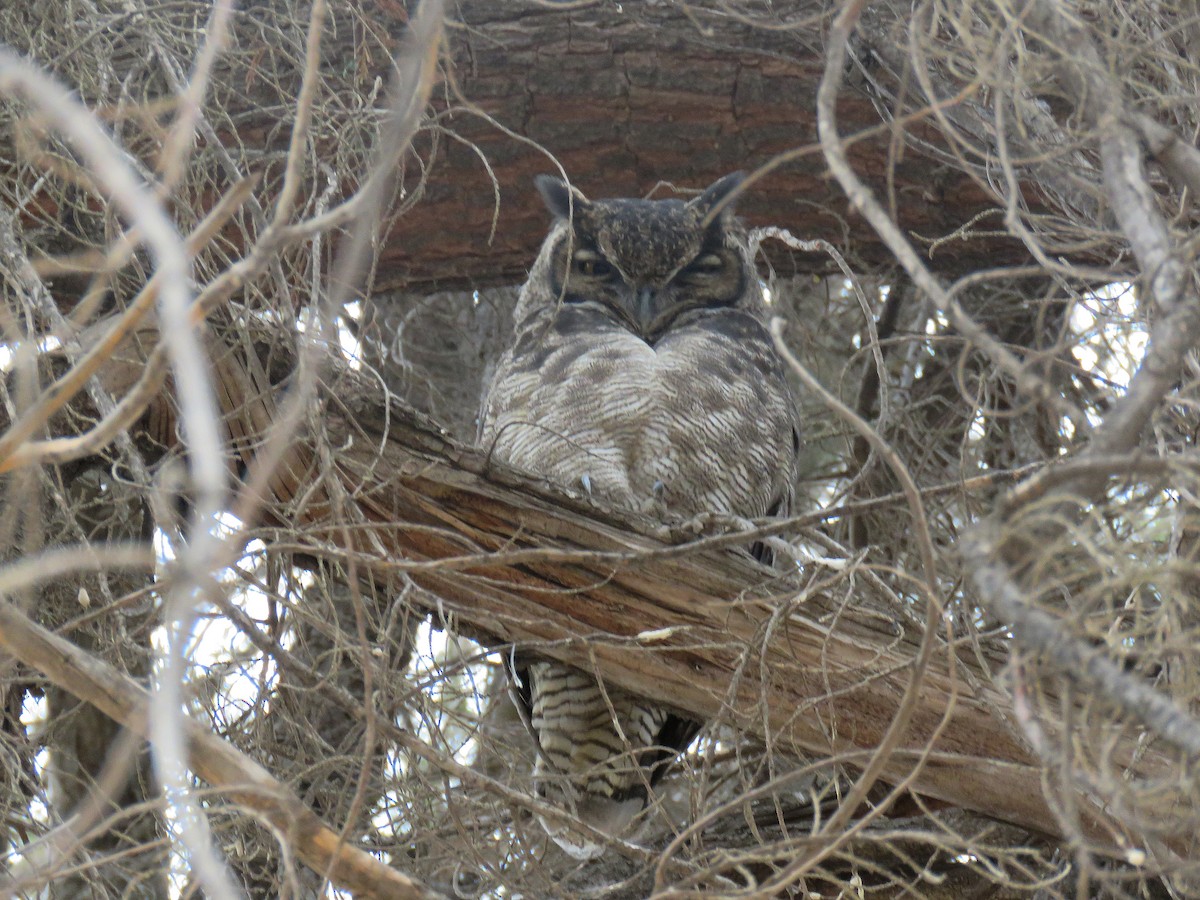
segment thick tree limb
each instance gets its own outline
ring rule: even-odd
[[[788,164],[775,166],[765,190],[751,190],[738,211],[753,224],[783,225],[854,248],[858,262],[889,267],[891,259],[868,225],[848,208],[815,148],[816,130],[812,99],[820,78],[820,54],[831,3],[775,2],[769,10],[665,4],[588,4],[565,10],[546,3],[474,0],[457,8],[462,23],[450,31],[448,52],[456,95],[443,118],[459,139],[446,141],[439,163],[422,186],[426,199],[407,212],[381,255],[379,284],[415,290],[487,285],[520,281],[545,230],[545,217],[530,178],[561,166],[587,193],[612,196],[639,195],[663,183],[697,188],[732,170],[756,168],[786,154]],[[889,131],[878,128],[855,148],[865,167],[878,174],[893,166],[901,187],[903,228],[927,236],[947,235],[995,202],[966,174],[921,155],[892,156]],[[938,250],[938,264],[956,270],[1026,257],[1018,243],[966,240]],[[868,132],[880,122],[870,97],[864,92],[845,98],[845,115],[857,131]],[[779,270],[826,271],[828,256],[778,255]],[[881,11],[881,19],[900,23],[910,12],[908,5]],[[405,181],[410,190],[424,174],[414,166]],[[449,218],[457,223],[451,235],[441,224]]]
[[[381,245],[373,287],[425,293],[437,289],[469,289],[521,281],[548,225],[531,179],[560,165],[586,191],[599,195],[642,194],[663,183],[696,189],[735,169],[755,169],[783,153],[790,158],[770,175],[766,190],[754,189],[738,207],[751,224],[781,225],[854,249],[856,266],[891,266],[891,257],[866,222],[851,211],[816,151],[813,100],[820,75],[820,48],[832,3],[792,0],[753,10],[660,4],[550,4],[533,0],[470,0],[454,6],[435,104],[439,116],[417,139],[416,154],[399,170],[409,206]],[[855,145],[856,156],[883,187],[887,169],[893,168],[905,229],[932,239],[949,235],[997,204],[978,183],[952,166],[914,152],[898,157],[866,91],[844,98],[844,115],[851,128],[868,134]],[[376,79],[388,82],[392,52],[408,28],[406,3],[373,4],[371,41],[344,15],[330,22],[322,39],[326,59],[354,61],[365,97]],[[247,63],[223,58],[217,83],[239,85],[228,111],[238,124],[238,142],[259,152],[285,154],[288,129],[278,130],[277,99],[255,88],[280,73],[259,72],[254,56]],[[1018,242],[983,237],[950,241],[937,250],[937,265],[957,272],[1027,257]],[[233,13],[233,28],[248,45],[258,40],[256,22],[294,15],[287,3],[273,0]],[[780,272],[828,270],[828,256],[778,253]],[[909,5],[880,4],[879,40],[909,15]],[[934,129],[910,123],[926,142],[939,142]],[[323,158],[335,155],[327,145],[317,151]]]
[[[485,454],[456,446],[428,422],[393,404],[386,430],[368,396],[338,385],[342,409],[327,409],[323,424],[332,443],[349,449],[340,456],[343,484],[357,500],[357,513],[374,527],[347,532],[325,521],[326,509],[309,485],[299,516],[316,552],[358,553],[357,563],[385,571],[403,570],[433,595],[446,621],[576,664],[592,664],[606,681],[705,719],[719,718],[788,752],[867,762],[898,709],[921,636],[906,622],[907,612],[847,604],[785,578],[772,577],[728,551],[672,549],[597,517],[585,504],[556,497],[527,479],[489,464]],[[883,772],[888,779],[903,780],[923,761],[913,784],[918,792],[1052,835],[1059,829],[1037,785],[1042,768],[1005,721],[1008,701],[973,656],[949,654],[943,639],[928,671],[911,725]],[[1092,835],[1121,833],[1122,827],[1080,798],[1084,819]],[[1137,771],[1149,774],[1168,764],[1153,752],[1139,760]],[[291,471],[302,472],[304,450],[298,444]],[[998,667],[1006,649],[996,644],[991,659]]]
[[[319,422],[324,441],[337,448],[337,484],[311,480],[319,468],[312,443],[297,439],[267,485],[262,518],[302,535],[310,553],[340,557],[352,553],[359,571],[404,572],[429,593],[442,621],[500,642],[511,642],[572,664],[592,666],[608,682],[706,720],[718,718],[786,752],[866,765],[899,708],[922,637],[902,599],[882,600],[854,587],[849,603],[835,590],[822,588],[820,571],[795,580],[766,572],[725,547],[740,547],[748,539],[736,534],[674,547],[632,532],[631,527],[653,533],[653,522],[629,523],[489,461],[486,453],[456,445],[438,426],[399,403],[370,378],[343,368],[329,387]],[[992,682],[1009,649],[999,640],[983,646],[981,656],[960,643],[952,654],[943,634],[929,666],[910,726],[882,773],[893,783],[911,778],[917,792],[1049,835],[1061,832],[1038,785],[1044,769],[1009,722],[1009,696]],[[275,396],[260,365],[245,366],[231,353],[216,361],[231,434],[257,434],[273,415]],[[1126,832],[1121,824],[1079,798],[1086,832],[1105,845]],[[1115,757],[1129,759],[1134,775],[1151,776],[1170,769],[1168,756],[1152,749],[1134,761],[1132,742],[1117,745]],[[336,508],[349,509],[356,525],[350,529],[333,515]],[[254,460],[252,442],[238,441],[244,464]],[[344,494],[337,506],[329,501],[333,490]]]

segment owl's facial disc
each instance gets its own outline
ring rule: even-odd
[[[661,338],[683,312],[736,305],[745,294],[747,267],[737,239],[731,237],[732,197],[741,181],[740,172],[720,180],[690,202],[671,199],[658,201],[622,199],[590,201],[581,193],[554,178],[543,176],[536,181],[549,209],[563,225],[554,245],[551,275],[553,289],[562,302],[602,307],[611,318],[652,345]]]
[[[677,219],[675,233],[664,238],[660,232],[654,266],[648,264],[645,249],[626,234],[612,235],[603,217],[593,221],[594,229],[573,229],[564,239],[560,252],[558,289],[565,303],[602,305],[625,328],[652,344],[662,337],[679,315],[691,310],[735,305],[744,293],[746,273],[742,255],[726,244],[724,231],[719,224],[700,232],[687,210],[675,208],[668,211]],[[673,252],[665,253],[667,243]]]
[[[573,252],[565,273],[563,297],[569,303],[592,303],[602,306],[625,327],[652,344],[667,331],[678,316],[689,310],[736,305],[744,290],[745,266],[739,254],[723,246],[714,247],[710,245],[683,259],[664,275],[635,277],[629,273],[627,262],[620,257],[610,258],[593,246],[583,246]]]

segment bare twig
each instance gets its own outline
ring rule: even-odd
[[[185,430],[190,447],[189,462],[195,494],[195,512],[189,532],[191,540],[177,563],[186,574],[170,601],[167,665],[160,687],[161,708],[153,719],[156,733],[155,758],[161,780],[180,811],[180,832],[189,847],[197,872],[215,897],[237,896],[236,888],[213,851],[206,824],[188,798],[188,786],[182,760],[180,717],[181,640],[174,623],[187,616],[193,602],[190,581],[204,581],[218,513],[224,501],[226,479],[217,410],[204,353],[189,316],[191,270],[186,249],[174,226],[150,190],[138,181],[129,163],[92,114],[57,81],[7,50],[0,49],[0,90],[20,92],[26,101],[42,111],[71,143],[150,247],[163,280],[158,296],[164,338],[171,355]]]
[[[187,763],[203,779],[227,792],[231,798],[263,816],[294,842],[298,856],[319,872],[328,872],[334,883],[363,897],[432,900],[439,896],[355,847],[347,846],[288,790],[259,765],[213,735],[201,725],[185,720],[184,741],[188,749]],[[153,704],[149,693],[135,682],[34,623],[6,601],[0,600],[0,644],[7,652],[46,675],[54,683],[78,696],[125,726],[146,736],[151,730],[147,720]]]

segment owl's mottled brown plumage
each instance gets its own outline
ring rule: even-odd
[[[800,436],[793,397],[765,323],[766,306],[742,230],[725,201],[742,179],[739,173],[720,180],[692,201],[590,200],[548,175],[537,182],[555,221],[517,302],[514,343],[503,356],[484,401],[480,442],[494,457],[569,488],[582,488],[609,505],[663,516],[684,517],[710,512],[752,517],[789,512]],[[519,693],[539,746],[535,779],[539,791],[607,833],[620,834],[644,807],[648,789],[695,734],[696,725],[608,685],[603,691],[592,676],[558,663],[536,662],[518,674]],[[578,857],[593,856],[599,848],[558,828],[546,826],[557,842]]]

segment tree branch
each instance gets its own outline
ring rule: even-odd
[[[838,600],[841,582],[825,590],[760,569],[729,550],[688,553],[632,533],[617,517],[489,462],[485,453],[457,446],[429,422],[394,402],[384,418],[365,378],[349,388],[350,375],[334,389],[344,406],[326,410],[322,423],[332,444],[344,447],[340,475],[366,526],[345,532],[326,520],[319,489],[304,484],[301,521],[292,520],[319,554],[354,554],[356,564],[383,573],[403,571],[436,598],[438,612],[453,625],[578,665],[585,645],[604,680],[700,718],[721,720],[793,754],[823,756],[844,755],[865,765],[899,709],[921,641],[919,630],[860,587],[853,606]],[[1025,827],[1057,835],[1059,829],[1041,793],[1027,789],[1040,778],[1041,766],[1005,722],[1010,702],[975,656],[938,640],[908,731],[883,770],[894,781],[910,776],[915,759],[924,759],[914,790]],[[1122,828],[1080,797],[1087,832],[1106,844]],[[1137,760],[1136,772],[1162,771],[1169,761],[1153,752]],[[1002,641],[985,645],[983,658],[999,667],[1007,651]],[[1133,746],[1116,750],[1134,766]],[[296,471],[306,471],[302,454],[293,461]],[[287,490],[275,500],[288,504]]]
[[[185,719],[190,769],[210,784],[225,791],[236,802],[262,816],[293,841],[298,857],[337,886],[354,892],[356,897],[396,900],[436,900],[439,896],[355,846],[348,845],[271,774],[195,721]],[[0,600],[0,647],[25,664],[35,668],[60,687],[96,707],[111,718],[143,736],[149,736],[147,717],[151,695],[133,680],[33,622],[7,601]]]

